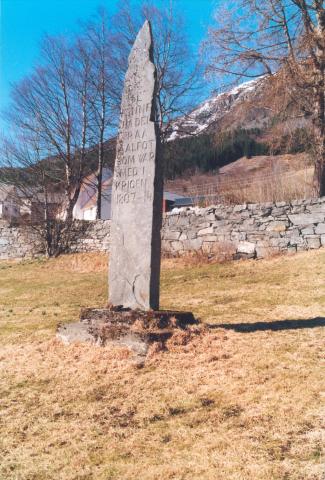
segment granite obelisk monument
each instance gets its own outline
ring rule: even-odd
[[[156,104],[156,71],[153,61],[153,43],[150,23],[146,21],[137,36],[129,57],[123,92],[112,192],[111,242],[109,268],[109,301],[112,306],[121,306],[125,308],[147,310],[157,310],[159,306],[159,286],[161,245],[160,234],[162,218],[163,186]]]

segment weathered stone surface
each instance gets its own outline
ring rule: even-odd
[[[241,212],[247,209],[247,204],[242,204],[244,205],[236,205],[233,210],[233,212]]]
[[[278,217],[284,214],[286,209],[282,208],[276,207],[278,208],[273,208],[271,213],[273,217]]]
[[[230,237],[232,241],[245,241],[247,238],[247,234],[244,232],[238,232],[234,231],[236,232],[232,232]]]
[[[194,251],[199,250],[202,246],[203,241],[203,237],[199,237],[201,238],[195,238],[183,241],[183,245],[185,250]]]
[[[223,233],[228,232],[232,230],[233,226],[231,223],[227,224],[226,221],[221,221],[223,222],[213,222],[213,229],[215,233]]]
[[[257,244],[256,249],[256,256],[258,259],[267,257],[269,255],[272,253],[272,250],[270,246],[262,246],[264,245],[258,246]]]
[[[99,346],[109,345],[126,347],[138,356],[145,356],[150,345],[155,342],[159,342],[162,346],[176,331],[194,331],[190,328],[199,324],[191,312],[165,311],[154,311],[134,310],[118,308],[101,309],[91,308],[83,308],[80,314],[80,321],[64,325],[60,325],[57,330],[56,337],[65,344],[69,344],[79,342],[83,342],[95,344]]]
[[[74,343],[82,342],[96,344],[97,342],[96,338],[89,332],[89,327],[86,323],[78,322],[68,324],[60,325],[57,330],[56,337],[60,340],[66,345]]]
[[[307,245],[303,237],[297,236],[291,236],[289,240],[289,245],[292,246],[302,246],[306,244]]]
[[[266,228],[267,231],[282,232],[284,232],[288,226],[289,225],[288,222],[280,221],[273,221],[275,222],[271,222]]]
[[[325,213],[325,202],[323,203],[314,204],[310,206],[309,206],[306,208],[308,212],[315,213]]]
[[[179,240],[179,239],[181,235],[181,231],[174,230],[170,230],[163,234],[164,241],[165,240],[173,240],[171,241]]]
[[[309,236],[311,237],[307,237],[307,243],[309,248],[312,249],[317,249],[319,248],[321,244],[320,237],[316,236]]]
[[[188,225],[189,225],[189,217],[187,216],[181,215],[178,219],[177,225],[179,226]]]
[[[301,234],[304,235],[311,235],[315,233],[314,231],[314,229],[315,231],[314,226],[311,226],[307,227],[301,230]]]
[[[244,241],[240,241],[237,248],[238,253],[251,254],[253,254],[255,251],[255,247],[256,249],[255,243]]]
[[[284,238],[271,238],[269,241],[270,246],[273,247],[277,247],[283,249],[285,249],[289,244],[289,240]]]
[[[161,243],[160,234],[162,215],[162,169],[159,151],[159,139],[156,114],[156,73],[152,57],[152,37],[150,24],[147,20],[138,34],[129,57],[128,69],[126,74],[121,109],[121,114],[117,146],[112,195],[111,250],[109,272],[109,283],[110,287],[109,298],[112,305],[135,309],[140,308],[146,310],[159,308],[159,288]]]
[[[216,242],[217,238],[217,236],[215,235],[207,235],[205,236],[204,237],[204,242]]]
[[[325,223],[321,223],[319,224],[318,224],[315,230],[315,233],[318,234],[325,234]]]
[[[198,231],[198,236],[201,236],[213,234],[213,227],[209,227],[211,226],[204,228]]]
[[[289,215],[289,218],[291,222],[295,225],[306,225],[319,223],[324,221],[324,214],[322,213],[318,213],[310,214],[306,213],[304,214],[299,214]]]

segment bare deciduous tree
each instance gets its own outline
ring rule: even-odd
[[[12,134],[3,142],[2,168],[2,179],[15,185],[20,198],[24,197],[26,201],[38,206],[38,217],[35,226],[45,241],[47,255],[58,254],[61,247],[60,240],[66,237],[73,219],[73,209],[79,195],[82,177],[89,171],[86,158],[91,139],[90,138],[89,93],[90,89],[91,67],[88,57],[81,55],[81,44],[70,42],[63,38],[44,37],[41,53],[41,62],[30,75],[13,87],[11,108],[8,117]],[[49,215],[50,204],[49,197],[54,195],[53,189],[61,191],[61,211],[56,212],[57,222],[53,214]]]
[[[95,18],[84,26],[83,34],[78,43],[82,46],[81,58],[88,58],[91,66],[91,87],[89,91],[89,108],[92,144],[96,146],[97,154],[96,186],[97,194],[97,218],[101,218],[102,187],[104,160],[105,143],[108,137],[114,135],[116,130],[119,113],[119,108],[123,83],[122,79],[118,77],[114,60],[114,47],[112,39],[113,35],[112,29],[109,28],[109,15],[105,9],[100,8]]]
[[[86,161],[86,153],[89,146],[89,98],[88,93],[90,82],[90,66],[87,61],[76,64],[76,57],[73,53],[72,46],[63,38],[45,37],[42,48],[42,64],[35,68],[33,73],[13,88],[12,96],[13,100],[9,117],[11,124],[19,131],[19,135],[27,138],[36,134],[44,146],[49,157],[63,166],[62,177],[61,181],[66,195],[65,202],[65,216],[68,222],[72,220],[73,209],[79,194],[81,180],[87,168]]]
[[[119,10],[114,19],[114,45],[116,72],[120,71],[120,79],[124,74],[127,64],[127,59],[130,49],[134,42],[136,34],[146,18],[152,23],[154,42],[154,61],[157,71],[157,99],[162,143],[164,143],[173,130],[172,124],[177,116],[186,115],[197,102],[193,94],[199,87],[199,81],[201,80],[199,64],[189,46],[182,16],[174,10],[171,1],[168,7],[158,7],[148,2],[143,2],[138,12],[132,11],[129,0],[122,0]]]
[[[208,73],[230,83],[237,79],[254,78],[264,75],[270,78],[269,87],[273,93],[268,97],[278,98],[278,109],[281,103],[281,110],[290,113],[293,105],[297,105],[300,111],[312,121],[315,159],[315,171],[313,183],[314,195],[325,195],[325,27],[325,9],[323,0],[266,0],[262,3],[258,0],[240,0],[231,7],[227,1],[215,12],[215,21],[209,32],[208,39],[205,44],[208,60]],[[273,103],[274,111],[279,111]]]
[[[50,257],[59,253],[63,247],[63,239],[65,231],[65,223],[56,216],[60,213],[62,198],[62,168],[59,163],[43,158],[48,157],[46,147],[40,135],[36,132],[19,131],[12,139],[7,138],[3,143],[1,151],[2,165],[0,176],[0,191],[8,185],[12,186],[11,195],[11,201],[20,213],[10,220],[23,224],[27,224],[35,230],[43,244],[46,255]]]

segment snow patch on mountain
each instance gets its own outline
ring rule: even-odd
[[[188,114],[175,120],[173,124],[173,129],[168,139],[170,141],[202,133],[221,119],[237,105],[241,102],[253,96],[259,87],[263,82],[264,76],[248,81],[237,86],[228,92],[221,93],[216,95],[200,104],[200,105]]]

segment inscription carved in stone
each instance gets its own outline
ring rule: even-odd
[[[160,252],[161,248],[160,233],[162,217],[162,171],[159,155],[159,138],[156,117],[156,73],[152,58],[152,37],[150,24],[147,20],[138,34],[129,57],[128,69],[126,74],[121,107],[121,113],[114,173],[112,196],[111,242],[109,278],[110,302],[113,306],[121,305],[128,308],[153,309],[159,309]]]

